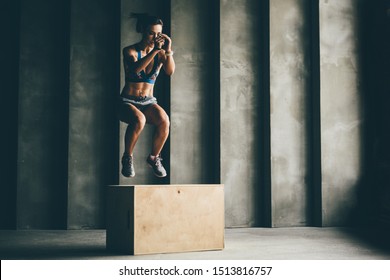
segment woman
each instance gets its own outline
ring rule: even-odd
[[[162,33],[163,24],[162,20],[156,17],[143,14],[134,14],[137,19],[136,31],[143,34],[140,42],[123,49],[123,60],[125,76],[125,84],[120,96],[119,113],[120,120],[128,124],[125,135],[125,144],[124,153],[122,159],[122,175],[126,177],[134,177],[135,173],[133,159],[133,153],[134,147],[146,123],[151,124],[155,126],[155,130],[151,152],[146,161],[152,168],[156,176],[161,177],[165,177],[167,173],[162,164],[161,151],[168,137],[170,124],[168,116],[162,107],[157,104],[157,100],[153,95],[154,84],[161,68],[164,70],[167,75],[173,75],[175,68],[175,63],[173,58],[172,41],[170,37]]]

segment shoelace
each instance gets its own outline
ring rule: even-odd
[[[132,162],[132,157],[131,156],[127,156],[125,157],[124,158],[124,162],[130,165]]]
[[[164,160],[160,157],[158,156],[156,157],[154,162],[155,166],[160,166],[163,164],[160,162]]]

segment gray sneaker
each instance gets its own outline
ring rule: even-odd
[[[154,161],[152,160],[150,156],[147,158],[147,162],[152,169],[153,169],[154,175],[161,178],[162,177],[166,177],[167,175],[167,173],[161,162],[162,162],[163,159],[159,156],[156,157]]]
[[[133,157],[128,155],[123,155],[122,160],[122,168],[121,172],[123,176],[128,177],[134,177],[135,175],[134,165],[133,161]]]

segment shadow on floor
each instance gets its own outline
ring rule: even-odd
[[[36,247],[35,246],[15,247],[7,249],[2,249],[0,253],[0,259],[5,260],[48,260],[71,259],[86,259],[107,257],[114,256],[118,256],[118,254],[111,254],[106,250],[105,246],[93,245],[94,246],[71,245],[64,246]]]
[[[224,251],[208,254],[204,253],[184,255],[168,255],[163,257],[156,255],[146,257],[146,259],[180,258],[191,259],[202,259],[206,257],[217,259],[328,259],[390,259],[390,252],[389,231],[382,228],[313,228],[308,227],[304,228],[257,228],[226,230],[226,247]],[[66,260],[71,259],[75,260],[90,259],[126,259],[133,258],[133,256],[112,253],[106,250],[106,234],[104,230],[76,231],[0,231],[0,259],[5,260]]]
[[[348,235],[350,238],[355,240],[361,244],[364,244],[381,252],[386,253],[390,253],[390,227],[384,226],[373,226],[371,227],[367,227],[345,228],[343,229],[344,233]]]
[[[68,259],[86,259],[113,256],[106,250],[105,237],[105,231],[100,230],[96,231],[22,231],[0,231],[0,259],[5,260],[39,260]]]

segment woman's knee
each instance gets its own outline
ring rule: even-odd
[[[134,124],[138,126],[142,127],[145,125],[146,121],[144,114],[138,110],[132,105],[128,104],[121,104],[119,108],[118,113],[119,118],[121,121],[134,126]]]
[[[142,114],[135,114],[133,118],[132,119],[132,123],[135,128],[139,130],[142,130],[144,127],[146,123],[146,119],[144,115]]]
[[[160,119],[160,125],[161,125],[167,128],[168,130],[170,125],[170,120],[168,115],[164,112],[164,114],[161,114]]]

